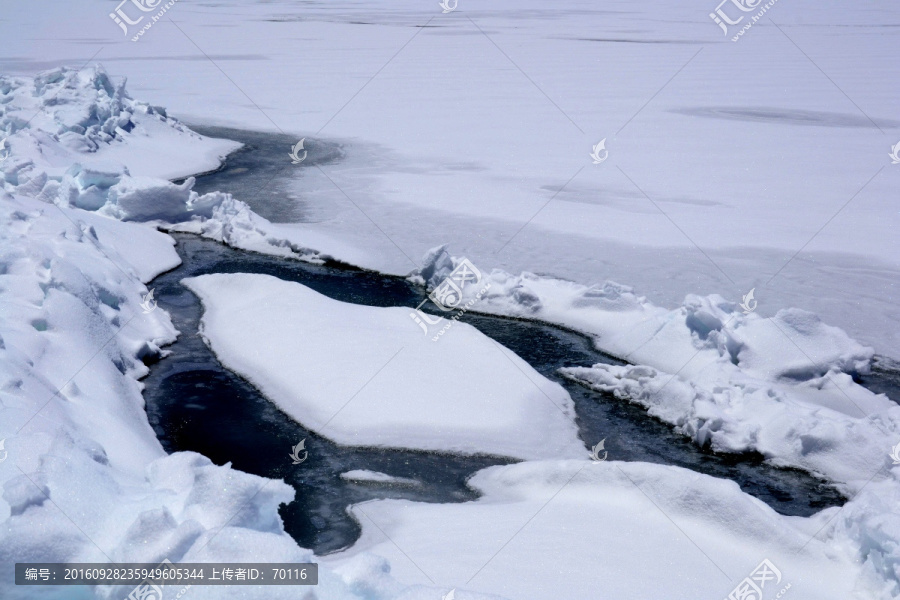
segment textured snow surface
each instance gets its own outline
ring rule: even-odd
[[[465,301],[473,300],[486,282],[491,286],[474,305],[472,310],[548,321],[590,334],[597,349],[638,364],[625,366],[601,365],[562,368],[561,373],[571,379],[646,407],[650,414],[676,426],[702,446],[729,452],[756,451],[780,464],[806,469],[859,489],[878,469],[890,462],[886,452],[894,439],[900,439],[900,407],[884,395],[873,393],[854,382],[852,375],[868,372],[873,352],[812,314],[798,309],[785,309],[768,318],[744,313],[739,306],[718,296],[688,296],[681,307],[671,311],[653,305],[627,287],[609,281],[600,286],[587,286],[526,273],[516,276],[493,269],[478,286],[465,286],[462,291]],[[433,288],[461,261],[441,246],[426,254],[424,269],[412,279]]]
[[[598,364],[590,368],[572,367],[561,369],[562,374],[591,388],[612,393],[618,398],[639,404],[648,409],[648,413],[675,426],[701,446],[709,446],[718,452],[738,452],[755,451],[781,465],[786,465],[825,475],[833,481],[849,483],[854,490],[863,486],[879,465],[886,466],[891,462],[885,451],[887,441],[900,438],[900,407],[882,395],[858,392],[860,407],[865,406],[869,412],[851,411],[847,401],[836,407],[828,406],[829,396],[815,393],[823,386],[835,387],[819,377],[794,393],[795,386],[767,383],[758,379],[733,377],[729,385],[720,384],[711,386],[690,382],[647,366],[617,366]],[[832,374],[838,385],[853,386],[851,378]]]
[[[127,145],[140,126],[129,132],[111,126],[125,119],[123,106],[131,106],[123,87],[110,89],[102,70],[52,72],[31,80],[2,80],[8,107],[27,97],[20,91],[63,86],[65,102],[32,101],[43,109],[26,128],[7,111],[6,127],[13,123],[12,153],[4,159],[0,209],[0,439],[4,440],[0,472],[0,598],[32,600],[36,589],[12,585],[13,562],[128,562],[157,563],[163,561],[308,562],[316,559],[284,533],[277,507],[295,497],[291,486],[215,465],[202,455],[186,452],[166,456],[147,420],[138,379],[148,372],[142,359],[158,358],[177,334],[163,309],[144,311],[145,282],[179,263],[171,238],[147,225],[115,219],[143,219],[164,213],[182,218],[198,200],[188,184],[178,186],[152,176],[129,177],[129,165],[111,169],[60,164],[72,159],[86,166],[98,150],[88,143]],[[317,592],[321,598],[349,599],[428,598],[439,596],[439,590],[400,585],[383,569],[364,560],[342,576],[321,568]],[[194,146],[206,140],[163,118],[155,140],[182,158],[178,168],[193,172],[216,166]],[[288,587],[255,589],[193,586],[189,597],[200,599],[247,598],[297,598],[296,590]],[[94,589],[65,587],[40,589],[40,598],[123,599],[132,588],[102,586]],[[65,158],[45,159],[63,140],[83,140]],[[61,123],[67,127],[51,132],[33,129]],[[206,144],[206,148],[234,148],[234,144]],[[146,146],[141,151],[146,162],[152,159]],[[87,124],[87,132],[66,135]],[[25,142],[41,139],[40,148]]]
[[[94,66],[82,70],[62,67],[40,73],[33,78],[0,76],[0,91],[3,95],[0,129],[6,133],[4,147],[12,156],[27,157],[35,167],[51,176],[60,176],[76,162],[83,164],[81,181],[102,186],[113,182],[117,171],[125,165],[137,176],[172,179],[217,168],[222,157],[241,146],[233,141],[208,138],[194,133],[175,119],[167,116],[165,109],[132,99],[126,91],[124,78],[115,84],[102,67]]]
[[[156,26],[136,44],[127,42],[96,1],[9,2],[0,30],[11,51],[0,64],[30,75],[42,65],[89,62],[95,47],[147,97],[203,121],[321,134],[347,142],[347,163],[329,169],[318,196],[308,198],[309,172],[295,184],[310,223],[272,225],[249,209],[270,197],[232,198],[165,181],[214,168],[236,144],[196,136],[157,106],[135,101],[99,68],[0,79],[3,191],[0,202],[0,437],[10,455],[0,465],[0,563],[28,560],[307,560],[309,555],[282,532],[275,510],[293,491],[276,481],[254,496],[264,481],[187,453],[165,457],[143,415],[138,378],[147,370],[140,361],[176,335],[163,311],[141,312],[142,283],[178,262],[168,238],[134,220],[194,232],[243,248],[316,261],[328,256],[384,271],[407,274],[425,250],[446,240],[490,274],[491,294],[476,309],[560,323],[593,335],[598,347],[636,363],[629,367],[595,367],[568,374],[638,403],[702,443],[724,450],[758,449],[772,460],[824,473],[856,494],[845,506],[806,519],[779,517],[731,484],[677,469],[638,464],[528,463],[486,470],[472,481],[487,494],[477,502],[448,506],[382,501],[355,507],[365,538],[320,575],[319,598],[439,598],[455,586],[460,600],[501,593],[510,597],[723,597],[765,557],[781,567],[788,598],[884,598],[900,596],[900,485],[887,453],[899,440],[895,407],[851,382],[873,353],[898,354],[896,171],[886,153],[897,142],[896,39],[884,33],[898,19],[895,3],[852,12],[839,3],[781,3],[738,44],[728,43],[707,16],[713,5],[661,2],[465,5],[442,20],[436,3],[342,6],[227,1],[177,5],[179,27]],[[296,598],[295,589],[193,588],[190,598]],[[123,597],[128,590],[59,589],[59,597]],[[756,285],[760,313],[744,316],[734,301]],[[605,136],[611,159],[593,169],[586,152]],[[421,273],[423,283],[453,260],[436,251]],[[34,597],[11,586],[3,569],[0,597]],[[235,18],[252,46],[235,45]],[[344,364],[330,372],[339,381],[356,367]]]
[[[326,560],[330,564],[368,552],[388,557],[399,577],[414,581],[435,581],[448,589],[475,590],[525,600],[556,598],[724,598],[766,558],[782,572],[779,584],[771,581],[763,588],[768,599],[790,583],[789,597],[806,600],[886,597],[884,583],[857,563],[858,557],[841,545],[812,538],[840,509],[831,508],[811,518],[783,517],[761,502],[741,492],[736,484],[674,467],[642,463],[571,461],[537,461],[484,469],[469,481],[484,496],[466,504],[434,504],[400,500],[377,500],[356,505],[353,510],[363,527],[362,539],[350,549]]]
[[[653,305],[628,287],[610,281],[593,287],[522,272],[518,277],[497,269],[485,273],[479,286],[462,287],[463,302],[471,301],[487,282],[491,288],[475,304],[472,310],[542,320],[588,333],[598,349],[639,364],[619,366],[605,364],[560,369],[563,376],[647,408],[649,414],[671,424],[698,444],[723,452],[760,452],[774,464],[805,469],[843,485],[852,499],[841,513],[843,520],[830,521],[823,535],[855,548],[867,571],[886,578],[884,593],[900,594],[900,552],[896,543],[900,519],[893,504],[877,499],[873,486],[888,499],[900,493],[889,452],[900,438],[900,407],[884,395],[873,393],[854,382],[852,375],[869,372],[872,351],[809,312],[787,308],[770,317],[762,317],[716,295],[705,297],[689,295],[679,309],[667,310]],[[426,253],[422,270],[411,279],[433,289],[461,262],[442,245]]]

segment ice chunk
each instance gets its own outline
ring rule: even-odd
[[[428,339],[410,318],[411,309],[370,307],[334,301],[304,286],[265,275],[215,273],[183,281],[204,303],[203,334],[224,365],[245,377],[298,422],[342,444],[399,447],[470,453],[488,453],[524,458],[581,456],[586,451],[577,437],[572,401],[561,387],[538,374],[525,362],[466,323],[457,323],[437,344]]]

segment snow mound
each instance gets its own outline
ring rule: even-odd
[[[763,503],[741,492],[737,484],[675,467],[641,463],[569,461],[536,461],[484,469],[469,480],[484,496],[463,505],[422,503],[404,500],[376,500],[352,508],[364,530],[356,546],[328,560],[339,561],[371,553],[390,558],[397,577],[410,583],[424,580],[422,573],[447,588],[519,598],[724,598],[766,558],[780,571],[777,582],[766,583],[764,598],[770,598],[790,583],[790,597],[805,600],[889,598],[881,584],[857,564],[855,555],[812,537],[840,510],[835,507],[809,518],[781,516]],[[544,561],[534,560],[536,553],[551,557]]]
[[[671,424],[698,444],[719,452],[757,452],[781,465],[787,465],[826,475],[830,480],[850,484],[855,489],[861,487],[876,468],[887,460],[885,439],[900,439],[900,407],[883,396],[872,395],[871,402],[881,404],[868,415],[852,415],[823,406],[812,404],[782,388],[750,381],[706,388],[645,366],[596,364],[592,367],[568,367],[560,370],[561,374],[574,381],[646,407],[651,415]]]
[[[96,213],[113,219],[148,222],[164,230],[195,233],[239,248],[319,263],[330,257],[293,240],[297,237],[253,213],[247,205],[220,191],[201,195],[193,191],[194,177],[188,177],[178,185],[167,180],[217,168],[223,156],[241,146],[235,142],[200,136],[167,114],[163,108],[130,99],[123,81],[115,86],[102,67],[98,66],[78,71],[65,68],[44,72],[31,79],[0,77],[0,130],[6,134],[0,146],[0,181],[7,192]],[[317,243],[335,245],[319,235],[309,234]]]
[[[460,323],[438,344],[432,343],[410,319],[410,309],[361,306],[332,300],[302,285],[263,275],[239,274],[213,274],[184,280],[184,284],[200,297],[204,307],[203,336],[225,366],[247,378],[283,410],[299,422],[341,444],[383,446],[469,453],[488,453],[527,459],[534,458],[583,456],[586,450],[577,437],[572,401],[562,387],[542,377],[523,360],[470,326]]]
[[[573,380],[643,405],[655,416],[674,425],[700,445],[727,452],[759,451],[777,463],[805,469],[855,487],[865,482],[873,464],[882,464],[888,440],[900,439],[900,408],[886,396],[872,393],[853,381],[853,375],[868,372],[873,352],[806,311],[786,308],[770,318],[744,313],[738,305],[719,296],[687,295],[682,306],[671,311],[651,304],[628,287],[610,281],[595,287],[526,273],[516,276],[496,269],[484,275],[479,287],[491,286],[478,300],[475,285],[462,288],[464,302],[475,300],[473,310],[547,321],[590,334],[597,349],[639,364],[623,367],[599,364],[591,368],[566,368],[561,373]],[[424,285],[434,288],[462,259],[450,256],[445,245],[426,254],[426,268],[416,274]]]
[[[191,177],[179,185],[163,180],[147,177],[131,177],[125,169],[119,172],[111,169],[100,170],[75,164],[65,174],[60,185],[58,200],[66,205],[100,213],[121,220],[149,221],[156,220],[175,222],[194,217],[211,217],[213,209],[231,196],[219,192],[209,193],[202,196],[191,190],[196,180]]]
[[[282,531],[277,506],[293,498],[293,488],[212,464],[208,459],[187,452],[166,457],[146,419],[138,379],[148,372],[143,360],[159,356],[163,345],[174,340],[176,332],[164,310],[143,311],[141,302],[148,289],[141,282],[179,264],[170,237],[142,225],[111,220],[90,212],[52,205],[36,199],[4,194],[0,198],[0,302],[5,307],[0,322],[0,439],[6,440],[4,460],[0,464],[0,560],[5,564],[24,561],[92,562],[121,561],[152,562],[205,556],[214,559],[212,549],[225,540],[239,544],[228,553],[250,562],[280,547],[282,556],[310,557]],[[34,590],[13,586],[10,570],[0,575],[0,597],[31,598]],[[129,590],[97,588],[94,598],[123,598]],[[335,577],[343,592],[334,597],[353,598]]]
[[[594,287],[528,273],[514,275],[495,269],[480,282],[491,287],[478,301],[472,288],[463,288],[463,303],[475,299],[473,310],[545,321],[588,333],[599,350],[638,364],[619,366],[603,364],[561,369],[563,375],[586,386],[644,406],[650,414],[670,424],[702,446],[723,452],[759,452],[776,465],[800,468],[827,478],[855,497],[843,507],[844,518],[828,530],[835,540],[854,550],[854,559],[864,564],[865,578],[881,579],[878,592],[866,597],[897,597],[900,593],[900,576],[894,508],[869,490],[875,489],[886,498],[898,497],[900,485],[895,476],[885,477],[891,447],[900,442],[900,407],[884,395],[871,392],[854,381],[855,375],[868,373],[874,353],[838,328],[823,323],[814,313],[786,308],[769,317],[744,312],[738,304],[716,295],[688,295],[681,306],[671,310],[655,306],[626,286],[610,282]],[[430,251],[426,265],[443,265],[414,275],[412,279],[428,287],[438,286],[444,274],[462,262],[443,246]]]
[[[525,272],[517,276],[495,268],[483,276],[491,289],[477,301],[474,309],[486,313],[536,319],[573,328],[593,336],[598,349],[615,356],[693,378],[709,368],[712,363],[729,363],[737,370],[768,379],[788,378],[800,381],[808,381],[834,370],[850,374],[867,373],[874,350],[857,343],[839,328],[825,324],[814,314],[798,309],[783,309],[771,318],[764,318],[754,313],[744,314],[739,305],[716,294],[707,296],[687,295],[681,307],[671,310],[656,306],[634,292],[632,288],[610,281],[590,286]],[[436,287],[463,259],[451,257],[445,244],[425,254],[424,267],[410,277],[428,288]],[[467,288],[464,292],[465,300],[475,299],[475,289]]]
[[[194,233],[226,244],[235,248],[300,260],[320,265],[332,257],[317,250],[291,241],[291,234],[279,235],[279,227],[253,212],[246,203],[233,199],[230,194],[222,194],[223,198],[208,198],[211,194],[193,198],[193,206],[204,206],[209,213],[207,219],[202,213],[196,216],[190,215],[190,219],[169,224],[163,223],[158,224],[161,229],[172,232]]]
[[[29,157],[37,169],[55,177],[61,176],[74,162],[128,165],[136,175],[172,179],[217,168],[221,157],[241,146],[235,142],[204,137],[193,132],[177,120],[167,115],[165,109],[132,99],[126,90],[126,80],[115,83],[100,65],[79,70],[63,67],[40,73],[33,78],[0,76],[0,130],[5,136],[3,147],[10,156]]]

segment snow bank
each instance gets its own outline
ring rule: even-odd
[[[900,469],[892,465],[888,479],[870,482],[852,501],[847,503],[823,531],[820,537],[831,540],[851,553],[853,557],[873,579],[881,581],[882,596],[894,598],[900,597],[900,516],[896,508],[900,505]]]
[[[172,179],[218,168],[222,157],[241,146],[237,142],[201,136],[166,114],[165,109],[131,99],[125,87],[126,79],[116,85],[101,66],[78,70],[63,67],[43,72],[33,78],[0,76],[0,92],[1,96],[0,129],[5,136],[4,147],[11,156],[28,157],[35,167],[51,176],[61,176],[76,161],[89,166],[127,165],[136,175],[167,179]]]
[[[597,364],[590,368],[572,367],[561,369],[560,374],[594,389],[607,392],[645,407],[650,414],[674,426],[701,446],[708,446],[719,452],[758,452],[776,464],[796,467],[827,476],[830,480],[850,484],[851,489],[859,489],[887,459],[888,440],[900,440],[900,407],[883,396],[871,395],[868,415],[854,415],[804,400],[802,395],[792,394],[790,388],[751,380],[725,382],[709,388],[645,366],[619,366]],[[853,384],[846,375],[839,384]]]
[[[893,507],[871,489],[890,499],[900,494],[900,484],[895,473],[885,478],[890,449],[900,440],[900,407],[885,395],[873,393],[854,382],[853,375],[868,373],[873,352],[804,310],[784,309],[769,318],[744,313],[738,305],[719,296],[687,296],[682,306],[671,311],[654,305],[628,287],[611,282],[593,287],[527,273],[516,276],[495,269],[480,282],[491,286],[472,310],[546,321],[590,334],[597,349],[639,364],[562,368],[561,374],[584,385],[646,407],[650,414],[668,423],[700,445],[722,452],[759,452],[773,464],[804,469],[841,485],[854,498],[845,505],[844,519],[830,529],[833,541],[851,548],[868,573],[883,579],[884,592],[900,597],[900,551]],[[425,267],[411,279],[432,288],[463,259],[450,257],[445,246],[426,254]],[[463,288],[464,302],[474,299],[474,287]]]
[[[704,297],[689,294],[681,307],[670,311],[653,305],[630,288],[611,282],[592,287],[526,273],[516,276],[495,269],[481,280],[491,286],[472,309],[557,323],[590,334],[597,349],[639,364],[622,367],[600,364],[590,368],[568,368],[561,371],[570,379],[646,406],[653,415],[674,425],[701,444],[723,452],[759,451],[776,463],[810,470],[857,489],[885,459],[885,449],[900,439],[900,408],[884,395],[874,394],[853,381],[852,375],[868,372],[873,349],[861,346],[839,329],[822,323],[814,314],[788,308],[767,319],[754,313],[744,314],[739,305],[715,295]],[[414,279],[433,288],[462,260],[451,257],[443,246],[426,255],[424,268]],[[471,285],[463,289],[466,301],[474,299],[476,290]]]
[[[203,335],[223,364],[252,382],[284,411],[300,423],[342,444],[383,446],[469,453],[488,453],[521,458],[572,457],[586,454],[577,436],[572,401],[562,387],[543,378],[523,360],[468,325],[459,324],[439,345],[431,342],[410,319],[410,309],[369,307],[334,301],[302,285],[265,275],[216,274],[187,279],[183,283],[200,296],[204,307]]]
[[[166,114],[164,109],[130,99],[123,81],[115,86],[101,66],[78,70],[61,68],[41,73],[32,79],[0,77],[0,129],[5,135],[3,146],[6,155],[0,163],[6,190],[68,207],[75,207],[123,220],[176,222],[196,218],[209,218],[213,208],[230,196],[218,193],[199,195],[192,191],[193,177],[178,186],[165,179],[216,168],[224,155],[241,145],[234,142],[200,136]]]
[[[466,591],[499,594],[517,600],[552,598],[724,598],[766,558],[780,571],[780,580],[766,583],[763,598],[772,598],[790,583],[788,597],[803,600],[887,598],[884,588],[856,563],[856,556],[812,537],[840,509],[832,508],[810,518],[783,517],[763,503],[741,492],[736,484],[675,467],[641,463],[566,461],[543,461],[487,468],[474,476],[469,483],[485,495],[473,502],[447,505],[398,500],[370,501],[352,508],[364,531],[356,546],[327,560],[329,564],[371,553],[389,558],[399,579],[411,582],[427,581],[424,574],[449,590],[456,587],[458,598]]]
[[[276,507],[294,497],[291,487],[215,465],[191,452],[166,456],[148,424],[138,379],[148,372],[142,360],[159,355],[161,346],[172,341],[176,333],[164,310],[144,311],[139,304],[147,290],[141,281],[179,263],[170,238],[143,225],[110,220],[89,212],[52,205],[37,199],[3,193],[0,197],[0,418],[0,439],[4,439],[6,453],[0,465],[0,563],[29,561],[154,561],[238,557],[242,560],[265,560],[265,556],[309,558],[282,530]],[[34,589],[13,586],[11,569],[0,574],[0,594],[5,598],[34,598]],[[98,589],[78,591],[79,597],[122,598],[129,590]],[[352,598],[345,584],[333,577],[336,598]],[[61,598],[73,594],[71,588],[58,588]],[[237,546],[221,552],[224,541]]]
[[[47,71],[32,78],[0,76],[0,132],[6,133],[0,152],[3,187],[8,191],[68,207],[74,207],[116,219],[148,222],[164,230],[196,233],[239,248],[319,263],[329,257],[294,240],[298,236],[254,214],[245,204],[220,191],[201,195],[193,191],[194,177],[188,177],[179,185],[166,180],[217,168],[223,156],[241,146],[235,142],[198,135],[170,116],[163,108],[130,99],[123,81],[115,86],[101,66],[78,70],[63,68]],[[312,232],[302,236],[351,260],[362,258],[352,247]]]
[[[671,310],[656,306],[634,292],[632,288],[610,281],[590,286],[525,272],[517,276],[495,269],[485,276],[492,288],[477,305],[479,311],[541,320],[571,327],[592,335],[599,349],[634,362],[649,364],[671,372],[681,372],[691,379],[707,370],[711,363],[726,361],[746,372],[770,379],[785,377],[801,379],[823,374],[833,369],[851,373],[866,372],[874,350],[856,343],[838,328],[825,325],[813,314],[797,309],[785,309],[769,320],[754,313],[744,314],[738,304],[714,294],[706,297],[689,294],[679,308]],[[445,245],[426,253],[423,266],[411,279],[434,287],[463,259],[450,256]]]
[[[271,255],[292,258],[316,264],[320,264],[333,256],[290,240],[298,237],[288,232],[283,232],[279,226],[256,214],[243,202],[236,200],[229,194],[223,194],[224,198],[209,198],[210,194],[192,199],[198,205],[203,205],[209,214],[187,215],[189,220],[181,220],[171,223],[158,223],[159,228],[172,232],[192,233],[221,242],[236,248]],[[310,235],[310,242],[321,248],[316,242],[318,236]],[[338,251],[346,247],[338,244]],[[337,253],[346,260],[347,255]]]

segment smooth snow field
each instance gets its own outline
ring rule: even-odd
[[[2,34],[9,48],[0,61],[0,72],[31,75],[44,68],[97,61],[128,79],[130,92],[192,122],[286,133],[295,141],[339,140],[359,146],[349,162],[295,183],[295,203],[315,205],[315,234],[378,270],[406,274],[428,249],[442,242],[476,262],[516,273],[527,270],[590,284],[607,278],[631,286],[660,306],[677,304],[689,293],[718,293],[735,301],[755,286],[763,315],[788,306],[810,310],[883,354],[900,355],[896,285],[900,272],[896,235],[900,216],[894,208],[899,176],[888,155],[900,138],[900,100],[896,88],[896,2],[879,0],[854,8],[843,2],[778,2],[736,43],[708,17],[720,2],[644,0],[465,3],[444,15],[437,0],[353,3],[228,0],[204,3],[177,1],[162,22],[133,44],[107,16],[117,3],[91,0],[45,0],[38,11],[28,1],[15,0],[5,6]],[[604,138],[610,155],[596,166],[588,154]]]
[[[900,99],[900,5],[893,1],[683,0],[596,1],[346,0],[5,0],[0,15],[0,600],[496,600],[689,598],[703,600],[900,600]],[[97,579],[86,566],[179,568],[194,562],[221,570],[225,585],[206,580]],[[244,579],[246,567],[315,567],[317,577],[266,585]]]

